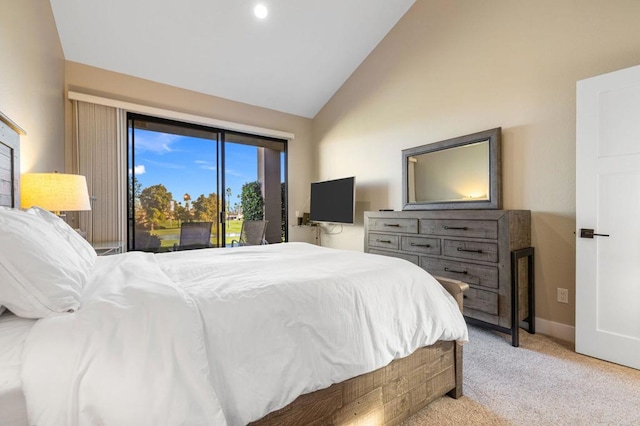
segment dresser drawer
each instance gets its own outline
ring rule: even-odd
[[[443,242],[443,255],[458,258],[472,260],[492,262],[498,262],[498,245],[495,243],[480,242],[461,240],[449,240],[445,239]]]
[[[390,218],[386,219],[376,218],[368,218],[368,227],[369,231],[380,231],[401,233],[418,234],[418,219],[406,218]]]
[[[497,239],[498,235],[498,222],[487,220],[473,220],[421,219],[419,222],[419,230],[420,234],[431,235],[451,236],[475,238]]]
[[[421,257],[419,265],[433,275],[456,279],[474,285],[495,289],[499,288],[499,276],[497,267],[487,266],[427,257]]]
[[[469,288],[464,295],[464,308],[471,309],[493,315],[498,315],[498,294],[493,292],[473,288]]]
[[[472,323],[511,332],[513,346],[518,346],[519,323],[512,318],[512,296],[516,297],[518,302],[517,320],[528,322],[530,332],[534,332],[535,316],[533,300],[529,298],[529,291],[533,285],[533,249],[531,245],[531,212],[523,210],[500,210],[462,209],[458,210],[435,210],[381,211],[365,212],[365,231],[364,242],[368,252],[405,259],[419,266],[435,276],[459,280],[471,285],[466,295],[463,308],[464,318]]]
[[[441,239],[435,238],[415,237],[411,236],[401,236],[401,250],[406,251],[419,253],[426,254],[438,255],[441,253],[440,240]]]
[[[369,233],[368,243],[369,247],[374,247],[392,249],[399,249],[400,236],[396,235]]]
[[[419,265],[419,256],[417,255],[404,254],[404,253],[386,251],[374,249],[370,249],[367,253],[383,255],[385,256],[394,257],[406,260],[416,265]]]

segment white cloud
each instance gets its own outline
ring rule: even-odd
[[[232,169],[229,168],[225,170],[226,175],[246,179],[250,179],[250,178],[247,174],[242,172],[238,172]]]
[[[158,154],[173,152],[174,150],[171,145],[179,141],[181,137],[176,135],[154,132],[137,132],[135,139],[135,148],[137,152],[152,152]]]
[[[141,175],[147,172],[144,165],[138,165],[134,167],[135,174],[137,175]],[[132,173],[132,171],[130,168],[129,170],[129,175],[133,174]]]
[[[215,171],[217,170],[217,166],[213,163],[209,161],[201,160],[195,160],[194,163],[199,165],[199,168],[205,170]]]

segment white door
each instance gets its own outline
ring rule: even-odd
[[[640,66],[580,81],[577,85],[576,205],[576,352],[635,368],[640,370]],[[592,239],[581,237],[581,230],[588,237],[591,229],[595,234]]]

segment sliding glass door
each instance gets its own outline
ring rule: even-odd
[[[248,220],[268,220],[265,238],[270,243],[286,241],[286,181],[285,177],[286,163],[286,144],[280,140],[233,132],[224,132],[224,179],[227,198],[226,209],[226,244],[238,238],[242,222]]]
[[[271,243],[286,241],[286,141],[278,140],[135,114],[128,114],[128,181],[129,185],[128,208],[128,249],[158,252],[198,247],[222,247],[239,238],[243,220],[268,219],[267,240]],[[186,234],[197,228],[207,229],[211,226],[210,236],[196,245],[192,239],[187,241]],[[257,212],[253,206],[257,198],[263,207]]]
[[[221,184],[219,175],[220,165],[220,133],[211,129],[161,119],[129,114],[129,250],[166,251],[179,247],[182,223],[211,223],[211,231],[208,245],[215,247],[220,246],[222,201],[220,193]]]

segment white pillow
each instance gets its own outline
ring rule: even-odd
[[[2,313],[7,309],[3,306],[0,306],[0,315],[2,315]]]
[[[55,231],[73,247],[87,264],[87,265],[91,270],[94,266],[97,255],[96,251],[89,242],[63,220],[59,217],[52,213],[39,207],[35,206],[26,210],[26,213],[36,215],[54,227]]]
[[[0,285],[0,305],[4,305],[16,315],[29,318],[42,318],[65,312],[77,310],[80,304],[80,292],[91,270],[87,263],[65,239],[48,223],[38,216],[15,209],[0,209]]]

